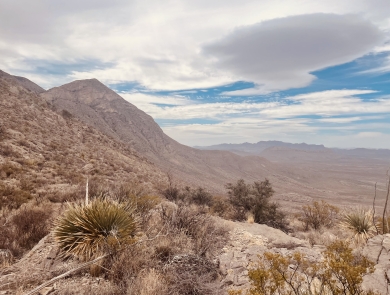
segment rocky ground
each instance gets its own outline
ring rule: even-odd
[[[321,253],[325,246],[317,245],[311,246],[308,242],[288,235],[279,230],[264,225],[227,221],[223,221],[230,230],[230,240],[223,249],[219,257],[219,263],[222,276],[220,290],[222,294],[227,294],[227,289],[245,289],[249,287],[248,270],[261,254],[267,251],[286,254],[296,251],[304,253],[310,260],[317,261],[321,260]],[[58,250],[50,234],[48,235],[17,263],[2,270],[0,278],[0,294],[25,294],[34,287],[77,266],[77,261],[64,261],[58,257]],[[382,236],[377,236],[369,240],[363,251],[376,265],[374,273],[365,277],[363,284],[366,289],[372,289],[384,294],[389,294],[390,260],[390,234]],[[110,289],[110,282],[98,277],[91,277],[87,271],[79,271],[66,278],[62,279],[40,291],[40,294],[67,294],[67,290],[71,290],[71,294],[98,294],[100,289]]]

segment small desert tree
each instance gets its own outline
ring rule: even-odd
[[[275,202],[269,202],[274,192],[271,184],[268,179],[260,182],[255,182],[252,184],[246,184],[244,180],[240,179],[236,184],[228,183],[226,187],[228,191],[229,200],[235,211],[235,218],[238,220],[245,220],[248,213],[252,214],[256,223],[266,224],[270,226],[284,230],[287,230],[287,222],[284,213],[279,210],[279,204]]]

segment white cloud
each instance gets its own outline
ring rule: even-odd
[[[371,100],[363,100],[358,96],[375,93],[370,90],[355,90],[335,90],[311,93],[289,97],[272,102],[252,103],[245,102],[237,103],[228,102],[220,103],[209,103],[203,104],[188,100],[184,104],[180,105],[159,107],[155,105],[144,106],[155,119],[175,119],[179,120],[198,119],[205,119],[214,120],[216,124],[188,124],[172,123],[161,126],[165,132],[180,142],[188,145],[215,144],[223,142],[239,143],[247,141],[251,142],[263,139],[278,139],[286,141],[299,142],[325,143],[336,144],[346,147],[346,143],[337,140],[341,139],[337,133],[342,133],[348,138],[353,138],[350,143],[361,143],[360,146],[375,145],[383,147],[387,144],[384,140],[387,135],[377,139],[373,142],[368,143],[363,141],[361,136],[356,134],[376,134],[375,132],[387,132],[390,126],[378,121],[386,120],[390,111],[390,98]],[[323,134],[324,131],[331,132],[332,136]],[[356,125],[357,121],[365,123]]]
[[[291,0],[273,1],[234,0],[220,1],[180,1],[168,0],[163,2],[155,0],[148,1],[132,0],[97,1],[87,0],[81,2],[76,0],[58,1],[43,0],[38,2],[27,0],[2,0],[0,12],[0,51],[2,55],[0,68],[15,74],[26,74],[38,81],[48,80],[47,87],[77,79],[96,77],[106,83],[118,81],[137,81],[146,87],[156,89],[180,89],[213,87],[236,81],[241,74],[218,68],[201,54],[202,45],[216,39],[241,26],[251,26],[259,22],[285,17],[315,13],[335,13],[339,14],[352,13],[360,15],[373,22],[382,29],[387,29],[390,10],[389,0],[330,0],[326,1],[314,0],[303,0],[291,5]],[[37,61],[74,63],[81,59],[94,59],[113,64],[105,68],[92,68],[57,74],[34,72],[33,68],[28,69],[31,60]],[[302,84],[311,82],[312,77],[305,72],[298,72],[293,74]],[[271,87],[280,87],[271,81],[266,83]],[[367,41],[363,30],[361,39]],[[289,79],[284,79],[283,83],[287,86]],[[350,40],[355,45],[356,40]]]
[[[254,82],[258,86],[254,89],[237,91],[240,95],[273,92],[275,91],[308,86],[315,78],[310,72],[327,67],[349,62],[368,53],[377,45],[381,44],[384,40],[382,32],[371,23],[356,15],[310,14],[276,19],[248,26],[238,28],[224,38],[209,44],[204,47],[205,54],[215,57],[217,66],[234,74],[242,80]],[[228,95],[235,92],[222,93]]]
[[[129,101],[147,112],[153,117],[157,119],[177,119],[181,120],[190,119],[205,119],[224,120],[233,116],[243,118],[243,120],[250,121],[252,117],[261,118],[292,118],[302,116],[323,116],[325,117],[343,115],[348,116],[360,114],[381,114],[390,112],[390,98],[379,99],[371,101],[364,101],[357,95],[371,94],[376,92],[371,90],[332,90],[328,91],[317,92],[288,97],[277,101],[256,103],[246,102],[231,102],[201,103],[184,98],[174,97],[156,97],[139,93],[131,94],[126,94],[124,97]],[[173,106],[164,106],[158,107],[152,103],[169,104]]]

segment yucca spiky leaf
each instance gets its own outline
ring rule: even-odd
[[[362,208],[356,208],[348,212],[344,213],[343,218],[341,222],[341,226],[347,229],[353,233],[353,238],[356,243],[366,242],[370,238],[375,235],[375,227],[373,223],[373,214],[371,210],[366,210]]]
[[[137,221],[135,216],[128,207],[106,199],[95,199],[87,205],[70,205],[67,211],[56,221],[56,225],[54,231],[54,236],[64,256],[75,256],[83,260],[88,260],[94,257],[117,249],[126,244],[132,243],[137,230]]]

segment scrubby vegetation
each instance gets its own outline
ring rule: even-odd
[[[250,295],[280,295],[287,294],[304,295],[308,294],[329,295],[351,295],[376,294],[373,292],[363,290],[361,286],[362,281],[365,274],[373,272],[373,263],[363,256],[355,253],[348,243],[343,241],[335,241],[327,246],[323,261],[312,261],[299,252],[287,255],[283,255],[279,253],[266,252],[259,260],[256,266],[250,269],[248,274],[251,282],[251,289],[245,294]],[[242,291],[235,291],[233,290],[228,293],[234,295],[244,294]]]
[[[328,203],[322,200],[323,201],[315,201],[310,205],[304,205],[301,212],[298,216],[298,219],[304,223],[305,230],[309,230],[311,228],[315,230],[318,230],[323,227],[329,228],[335,225],[340,210],[339,208]]]
[[[274,192],[268,178],[260,182],[255,182],[252,184],[246,184],[244,180],[240,179],[234,184],[230,183],[226,185],[230,202],[233,207],[234,213],[234,218],[241,221],[247,219],[249,212],[254,217],[254,222],[259,223],[266,224],[272,227],[280,229],[284,231],[288,231],[288,223],[286,219],[286,214],[281,211],[278,203],[269,201]]]
[[[39,208],[30,206],[22,209],[7,218],[3,218],[0,230],[0,249],[7,249],[14,258],[19,258],[29,250],[45,236],[49,233],[51,216],[52,216],[52,211],[50,207],[44,205]]]

